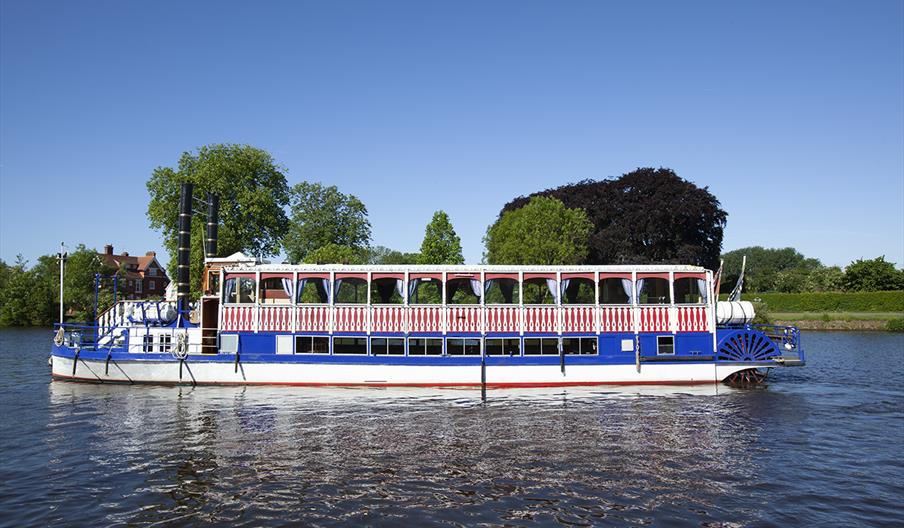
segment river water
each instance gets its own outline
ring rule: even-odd
[[[713,386],[698,388],[614,388],[489,391],[486,404],[475,390],[131,387],[50,382],[47,360],[51,338],[49,330],[0,330],[0,526],[362,525],[474,525],[839,526],[904,524],[904,365],[904,335],[877,333],[804,333],[809,366],[774,370],[766,386],[752,390]]]

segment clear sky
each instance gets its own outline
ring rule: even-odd
[[[160,236],[148,227],[146,181],[155,166],[174,166],[183,151],[216,142],[248,143],[268,150],[285,167],[289,182],[320,181],[361,197],[369,209],[375,244],[416,251],[434,209],[446,209],[462,241],[467,262],[480,262],[483,234],[504,203],[516,196],[578,180],[614,177],[640,166],[666,166],[700,186],[708,186],[729,213],[724,250],[746,246],[793,247],[830,265],[881,255],[904,264],[904,3],[900,0],[782,2],[483,2],[98,2],[1,1],[0,16],[0,257],[8,262],[55,252],[60,241],[100,248],[108,242],[135,255],[162,248]]]

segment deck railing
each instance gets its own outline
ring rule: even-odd
[[[337,305],[245,304],[228,304],[221,307],[220,330],[228,332],[248,332],[369,334],[373,333],[388,334],[537,334],[665,332],[714,332],[714,322],[711,307],[703,305],[389,305],[341,304]]]

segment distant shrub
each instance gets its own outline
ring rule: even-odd
[[[752,302],[755,312],[755,316],[752,322],[754,324],[771,324],[771,318],[769,312],[769,308],[766,303],[761,302],[756,300]]]
[[[756,298],[768,305],[768,310],[774,312],[904,312],[904,291],[883,291],[879,292],[823,292],[801,293],[764,293],[748,294],[747,298]]]
[[[892,332],[904,332],[904,318],[898,319],[889,320],[886,325],[886,330]]]

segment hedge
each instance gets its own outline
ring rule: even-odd
[[[771,312],[904,312],[904,291],[880,291],[878,292],[823,292],[801,293],[743,293],[742,299],[751,301],[758,300],[765,303]]]

